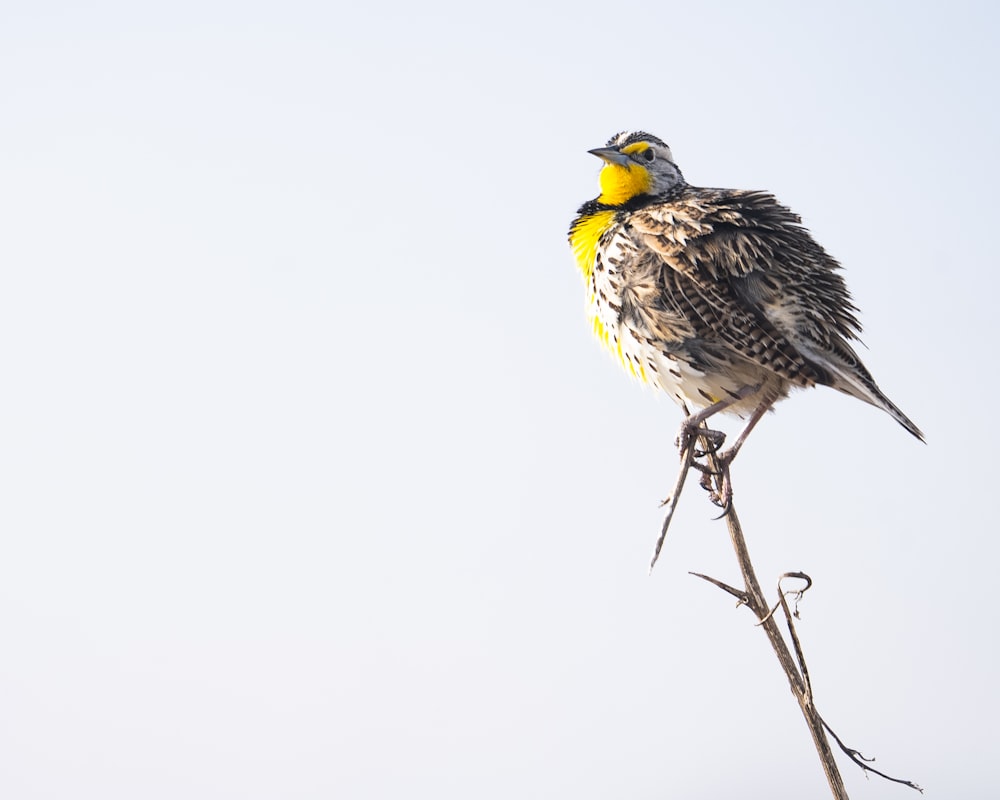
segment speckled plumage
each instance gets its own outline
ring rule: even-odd
[[[883,394],[851,346],[861,329],[837,262],[808,234],[799,217],[766,192],[700,188],[687,185],[667,146],[654,136],[640,132],[615,135],[605,148],[592,151],[606,162],[601,177],[602,194],[582,206],[570,229],[570,242],[588,286],[588,310],[595,332],[633,375],[668,393],[689,412],[722,403],[725,411],[751,416],[751,424],[792,388],[828,385],[887,411],[915,437],[924,438],[918,428]]]

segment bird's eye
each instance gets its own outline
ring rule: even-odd
[[[648,148],[642,152],[641,157],[648,163],[652,163],[655,159],[655,153],[652,147]]]

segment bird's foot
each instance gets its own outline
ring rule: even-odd
[[[722,517],[728,513],[731,508],[733,493],[730,471],[730,466],[738,451],[738,447],[714,453],[714,462],[712,466],[701,469],[702,465],[697,465],[702,472],[700,484],[709,494],[712,503],[723,509]]]
[[[726,436],[723,432],[706,428],[700,426],[700,422],[692,422],[692,418],[688,418],[682,424],[675,441],[682,459],[684,459],[687,449],[693,445],[700,437],[704,445],[704,450],[695,450],[693,454],[694,458],[702,458],[711,453],[716,453],[725,441]]]

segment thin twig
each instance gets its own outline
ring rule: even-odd
[[[748,604],[748,597],[746,593],[718,580],[703,574],[694,572],[689,572],[689,574],[703,579],[722,589],[737,598],[739,602],[738,606]]]
[[[666,499],[661,503],[661,507],[668,506],[661,528],[660,534],[656,542],[649,568],[650,574],[658,559],[683,488],[685,483],[695,455],[694,448],[694,440],[684,443],[684,449],[681,455],[681,465],[673,489]]]
[[[923,794],[924,790],[917,784],[911,781],[890,776],[869,765],[876,759],[866,757],[858,751],[845,745],[844,743],[836,733],[825,721],[820,718],[823,725],[826,730],[835,740],[842,751],[857,765],[866,772],[871,772],[886,780],[907,786]]]
[[[812,585],[812,579],[803,573],[797,573],[785,573],[778,579],[778,589],[779,603],[786,617],[786,623],[794,648],[799,669],[804,685],[806,702],[812,704],[812,689],[804,654],[792,620],[792,614],[789,609],[786,599],[786,594],[781,585],[781,581],[787,577],[791,577],[807,581],[806,587],[795,592],[798,596],[796,604],[801,597]],[[797,618],[797,608],[795,614]]]
[[[779,601],[773,605],[770,609],[765,617],[759,620],[754,625],[758,627],[761,626],[771,618],[781,605]]]

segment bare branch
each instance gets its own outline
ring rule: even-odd
[[[835,800],[849,800],[826,733],[830,734],[845,754],[866,773],[870,772],[888,780],[922,791],[915,783],[886,775],[870,766],[870,761],[857,751],[847,747],[821,717],[814,706],[811,682],[805,657],[793,620],[799,619],[798,604],[813,584],[811,577],[803,572],[786,572],[778,578],[778,602],[772,606],[767,603],[754,570],[739,520],[732,502],[732,486],[728,463],[720,463],[718,451],[722,443],[719,432],[710,430],[704,421],[680,437],[681,466],[672,492],[662,505],[669,505],[650,565],[650,571],[657,561],[683,486],[692,467],[702,473],[701,484],[709,493],[712,500],[722,507],[740,570],[746,589],[741,590],[701,573],[690,572],[737,598],[739,605],[746,605],[757,618],[756,624],[765,631],[803,714]],[[782,611],[794,652],[793,656],[774,616],[779,607]],[[789,580],[803,581],[805,585],[796,589],[785,589],[784,582]],[[793,606],[789,607],[788,596],[793,597]]]
[[[781,585],[782,580],[788,577],[803,579],[808,583],[805,588],[790,593],[797,594],[794,616],[798,619],[797,604],[799,599],[812,586],[812,579],[803,573],[786,573],[779,578],[778,585],[779,604],[785,615],[787,627],[793,644],[798,665],[805,689],[805,701],[812,704],[812,689],[804,654],[792,620],[794,615],[789,609],[786,599],[786,594]]]
[[[923,794],[924,790],[917,784],[911,781],[890,776],[870,766],[876,759],[866,757],[858,751],[845,745],[844,743],[836,733],[825,721],[820,718],[823,725],[826,730],[834,739],[842,751],[856,764],[864,771],[873,773],[886,780],[907,786]]]
[[[748,604],[748,597],[746,592],[736,589],[718,580],[700,573],[692,572],[688,573],[692,575],[703,579],[722,589],[737,598],[740,605],[744,605]]]
[[[666,499],[661,503],[661,507],[668,506],[659,536],[656,542],[649,568],[650,574],[658,559],[670,524],[689,471],[692,465],[697,463],[693,461],[695,453],[693,443],[687,443],[681,455],[681,465],[673,489]]]

